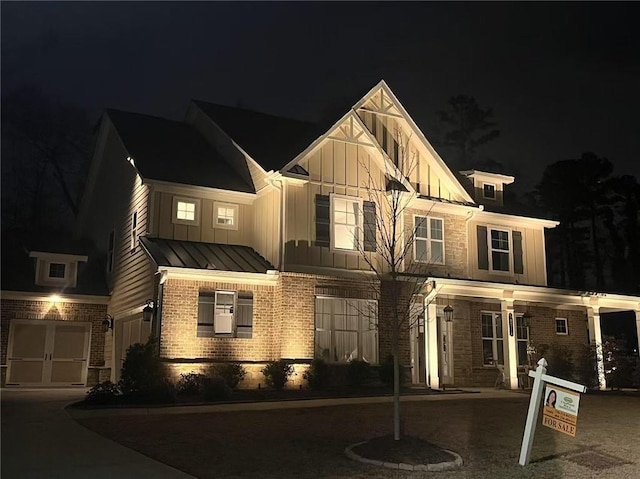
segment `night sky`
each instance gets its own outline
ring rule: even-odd
[[[103,108],[116,108],[181,119],[191,98],[257,109],[267,112],[313,120],[341,102],[361,96],[383,77],[429,138],[436,111],[445,108],[448,97],[462,93],[474,96],[482,107],[493,107],[502,136],[479,152],[502,163],[524,190],[536,183],[545,165],[592,151],[613,161],[616,174],[640,175],[638,120],[640,109],[640,3],[561,3],[291,3],[45,2],[1,2],[2,25],[2,94],[21,84],[35,84],[55,100],[87,108],[95,121]]]

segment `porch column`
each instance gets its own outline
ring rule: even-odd
[[[638,353],[640,357],[640,310],[635,310],[636,323],[638,342]]]
[[[516,328],[516,319],[514,311],[514,301],[511,297],[501,300],[501,307],[503,327],[503,337],[504,359],[505,363],[504,366],[505,382],[508,382],[509,389],[518,389],[517,364],[517,351]]]
[[[438,357],[439,353],[438,346],[437,309],[434,298],[425,310],[426,315],[425,320],[425,330],[426,364],[426,373],[429,383],[430,388],[437,389],[440,387]]]
[[[600,319],[599,306],[595,305],[587,308],[589,336],[591,344],[595,345],[596,349],[597,366],[598,374],[599,386],[601,390],[606,389],[606,385],[603,353],[602,346],[602,339]]]

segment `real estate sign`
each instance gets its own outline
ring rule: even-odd
[[[547,385],[544,397],[545,399],[542,423],[545,426],[574,437],[576,436],[577,417],[580,397],[579,393],[558,387],[554,385]]]

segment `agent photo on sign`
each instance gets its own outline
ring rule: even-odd
[[[557,395],[555,390],[550,390],[546,400],[545,406],[549,406],[555,408],[556,400]]]

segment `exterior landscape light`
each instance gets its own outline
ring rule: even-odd
[[[102,322],[103,327],[105,333],[109,331],[111,329],[113,329],[114,323],[114,318],[110,314],[106,314],[105,318]]]
[[[454,310],[452,306],[448,304],[444,309],[445,321],[449,323],[453,321],[453,314]]]
[[[142,311],[143,317],[143,321],[148,322],[149,322],[153,319],[154,313],[154,304],[153,300],[149,299],[146,302],[146,306],[144,307]]]

